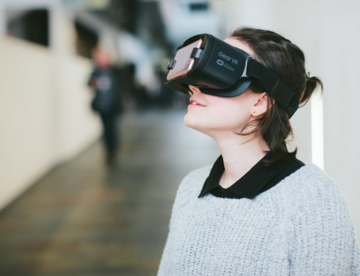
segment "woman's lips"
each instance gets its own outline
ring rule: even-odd
[[[193,98],[190,98],[190,102],[189,106],[196,107],[204,107],[206,106],[200,103],[200,102]]]

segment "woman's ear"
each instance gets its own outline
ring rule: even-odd
[[[274,101],[275,100],[271,97],[265,92],[262,93],[256,94],[254,95],[256,95],[254,103],[251,109],[251,115],[255,117],[258,117],[264,115],[268,108],[268,99],[269,101],[269,107],[270,109]]]

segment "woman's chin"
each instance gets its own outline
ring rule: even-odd
[[[200,131],[199,129],[200,125],[199,127],[199,121],[197,117],[195,116],[190,115],[192,114],[187,113],[184,118],[184,123],[186,126]]]
[[[186,114],[184,118],[184,124],[188,127],[198,131],[207,135],[208,135],[207,131],[206,122],[201,122],[200,123],[199,118],[192,117],[191,115],[187,114]]]
[[[184,124],[188,127],[193,128],[193,122],[194,124],[193,120],[189,114],[188,112],[184,117],[183,122],[184,120]]]

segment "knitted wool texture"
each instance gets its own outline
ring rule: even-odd
[[[272,188],[252,199],[235,199],[219,198],[209,194],[201,198],[197,198],[209,173],[211,166],[192,171],[180,184],[173,207],[169,233],[157,276],[166,276],[175,275],[179,276],[204,275],[208,276],[245,275],[360,275],[360,253],[355,238],[353,225],[345,199],[340,189],[324,172],[314,165],[305,165]]]

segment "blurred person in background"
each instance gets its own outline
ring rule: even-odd
[[[192,171],[184,179],[178,188],[170,222],[170,229],[158,271],[158,276],[182,275],[360,275],[360,255],[353,224],[345,199],[338,185],[318,167],[312,164],[305,164],[296,158],[296,150],[288,151],[285,141],[292,133],[288,111],[262,87],[256,80],[252,79],[240,93],[227,98],[203,93],[201,87],[189,85],[190,103],[184,121],[187,126],[213,137],[222,153],[213,165]],[[296,96],[302,106],[308,102],[316,87],[322,87],[322,82],[316,77],[312,77],[305,71],[305,55],[295,44],[274,32],[250,28],[241,28],[234,31],[225,42],[246,52],[285,82]]]
[[[118,127],[118,116],[122,111],[121,97],[117,80],[116,75],[111,65],[110,55],[104,49],[98,47],[93,50],[92,55],[94,63],[94,69],[89,79],[88,84],[94,91],[94,96],[91,105],[92,109],[100,115],[103,127],[103,140],[106,154],[105,155],[105,160],[108,165],[114,165],[116,161],[117,153],[119,146]]]

